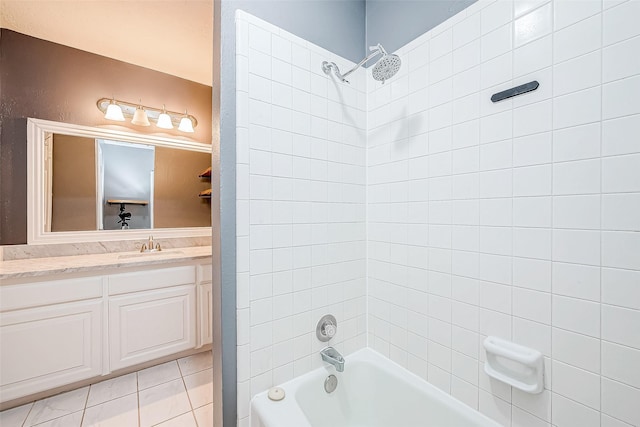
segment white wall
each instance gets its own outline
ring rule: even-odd
[[[640,426],[640,110],[640,1],[532,1],[482,0],[399,50],[404,64],[401,73],[384,85],[368,79],[368,227],[369,345],[506,426]],[[491,380],[483,373],[483,338],[494,334],[543,351],[546,360],[546,389],[541,395],[530,396]],[[533,80],[541,82],[538,91],[494,104],[488,100],[493,93]]]
[[[338,334],[330,343],[345,355],[365,346],[366,242],[365,214],[366,154],[365,140],[366,110],[364,70],[354,74],[351,85],[338,84],[321,72],[322,60],[335,61],[344,71],[354,64],[243,12],[238,12],[236,21],[237,155],[237,202],[238,414],[241,426],[248,426],[249,400],[255,394],[320,366],[319,350],[326,345],[315,338],[315,326],[323,314],[333,313],[339,322]]]
[[[219,341],[219,354],[225,369],[220,375],[222,394],[220,400],[225,424],[234,422],[236,418],[236,347],[237,343],[235,309],[237,299],[236,266],[237,259],[236,236],[236,147],[238,143],[237,134],[236,106],[237,75],[236,58],[237,50],[236,41],[237,37],[235,19],[237,10],[243,10],[270,22],[353,60],[361,55],[365,38],[365,0],[340,1],[314,0],[297,1],[267,0],[244,0],[224,1],[216,0],[214,15],[216,31],[220,31],[221,45],[213,44],[219,48],[220,58],[214,57],[214,62],[219,62],[219,74],[213,91],[219,89],[220,170],[221,187],[220,194],[220,241],[223,248],[220,255],[221,278],[224,285],[219,299],[222,305],[220,316],[221,337]],[[298,39],[300,46],[306,45],[306,41]],[[296,57],[296,64],[303,65]],[[363,104],[360,111],[366,110]],[[246,85],[242,91],[247,91]]]

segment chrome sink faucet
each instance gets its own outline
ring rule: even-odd
[[[140,251],[141,253],[146,252],[153,252],[160,251],[162,250],[160,244],[158,243],[155,244],[155,249],[154,246],[153,236],[150,236],[147,245],[146,243],[142,244]]]
[[[330,346],[323,349],[320,353],[323,361],[327,362],[333,365],[338,373],[344,371],[345,358],[334,348]]]

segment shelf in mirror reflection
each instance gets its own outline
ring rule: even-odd
[[[131,204],[142,205],[146,205],[150,202],[146,200],[142,200],[122,199],[110,199],[106,201],[108,202],[106,203],[113,204]]]

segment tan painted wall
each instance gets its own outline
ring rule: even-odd
[[[211,155],[208,153],[192,152],[161,147],[156,147],[155,187],[154,198],[154,228],[207,226],[211,226],[211,206],[210,199],[204,199],[197,197],[200,191],[211,188],[211,179],[198,178],[198,174],[211,165]]]
[[[96,229],[96,182],[95,159],[95,139],[55,134],[53,138],[53,168],[52,231],[68,231],[91,230]]]

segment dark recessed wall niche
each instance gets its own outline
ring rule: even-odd
[[[69,123],[126,130],[148,134],[161,135],[183,138],[185,134],[176,130],[166,131],[156,128],[153,124],[148,128],[140,128],[125,122],[116,124],[106,120],[96,106],[98,98],[114,96],[119,99],[135,102],[141,99],[145,105],[161,107],[165,103],[168,110],[181,111],[186,108],[199,120],[195,133],[188,138],[205,143],[211,143],[212,87],[153,70],[21,34],[7,29],[0,30],[0,181],[0,245],[26,244],[26,137],[26,119],[30,117]]]

